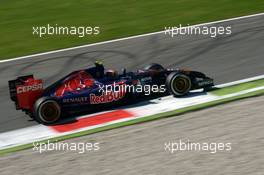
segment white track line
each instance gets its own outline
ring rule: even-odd
[[[240,80],[236,81],[223,84],[214,86],[217,88],[222,88],[230,86],[237,85],[243,83],[245,83],[258,80],[263,79],[264,79],[264,75],[260,75],[260,76],[253,77]]]
[[[46,52],[35,54],[19,57],[5,60],[1,60],[0,63],[2,63],[14,61],[40,56],[56,53],[77,49],[94,46],[99,45],[116,42],[132,39],[137,38],[154,35],[163,33],[165,31],[157,31],[159,32],[155,32],[138,35],[117,39],[106,41],[90,44],[84,45],[68,48],[62,49]],[[213,24],[225,22],[242,19],[254,17],[264,15],[264,13],[260,13],[256,14],[250,15],[238,17],[227,19],[216,21],[204,23],[193,25],[192,26],[200,26]],[[192,27],[191,26],[187,26],[190,27]]]

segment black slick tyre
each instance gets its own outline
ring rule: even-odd
[[[47,97],[43,97],[39,99],[38,99],[35,104],[34,107],[34,117],[39,123],[46,124],[52,124],[56,122],[60,119],[61,113],[61,108],[57,101],[51,98]]]
[[[185,95],[188,94],[191,89],[192,85],[191,79],[186,75],[181,73],[175,72],[171,72],[173,73],[169,74],[166,80],[166,86],[169,92],[173,95],[177,97],[180,97]]]

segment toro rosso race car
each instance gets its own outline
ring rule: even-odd
[[[154,64],[147,65],[144,69],[133,72],[127,72],[124,68],[121,74],[114,70],[109,70],[105,71],[103,64],[100,62],[96,62],[94,67],[83,70],[74,71],[46,88],[43,85],[43,80],[34,78],[33,75],[18,77],[17,79],[9,81],[10,98],[15,104],[17,110],[21,110],[23,111],[37,121],[43,124],[52,124],[56,122],[66,114],[74,112],[84,111],[101,106],[108,106],[112,107],[115,104],[127,102],[135,98],[139,98],[156,93],[163,94],[171,94],[177,97],[185,96],[191,90],[203,88],[206,90],[214,85],[213,79],[200,72],[181,69],[166,69],[158,64]]]

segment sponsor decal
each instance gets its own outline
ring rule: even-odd
[[[35,91],[43,89],[43,84],[41,83],[37,83],[39,84],[35,84],[26,86],[18,86],[17,89],[17,94],[24,93],[31,91]]]
[[[99,96],[98,96],[94,94],[90,94],[90,103],[92,104],[96,104],[109,103],[115,101],[117,101],[121,99],[125,96],[126,91],[122,91],[114,92],[116,91],[111,91],[109,92],[103,92],[103,94]]]
[[[200,86],[203,86],[212,84],[214,82],[211,80],[204,80],[206,81],[198,82],[199,87]]]
[[[150,77],[147,77],[139,79],[142,81],[140,82],[151,82],[152,80],[152,78]]]
[[[89,98],[87,97],[74,97],[76,98],[71,98],[63,99],[63,103],[79,103],[88,102]]]

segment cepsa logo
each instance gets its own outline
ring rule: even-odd
[[[35,84],[26,86],[18,86],[17,89],[17,94],[24,93],[31,91],[35,91],[43,89],[43,84],[41,83],[37,83],[39,84]]]
[[[92,104],[96,104],[107,103],[120,100],[121,99],[125,96],[126,92],[127,91],[120,91],[116,92],[113,91],[109,92],[103,92],[103,94],[99,96],[97,96],[94,94],[90,94],[90,103]]]

